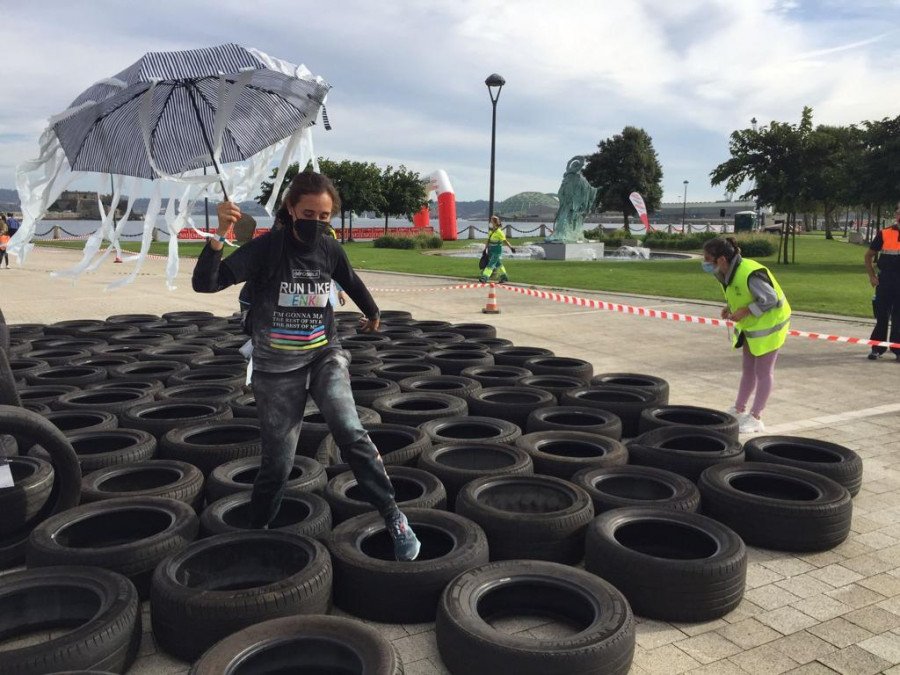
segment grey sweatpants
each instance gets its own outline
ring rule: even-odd
[[[385,517],[393,516],[397,510],[393,488],[385,472],[381,456],[360,422],[350,386],[347,353],[339,349],[328,349],[311,364],[300,369],[284,373],[270,373],[253,370],[252,383],[261,430],[262,450],[261,467],[255,480],[251,500],[251,524],[255,529],[268,525],[278,513],[285,485],[292,467],[305,409],[308,389],[326,422],[345,460],[350,466],[366,499]]]

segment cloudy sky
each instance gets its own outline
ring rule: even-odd
[[[815,108],[815,122],[837,124],[900,115],[900,0],[418,0],[290,0],[157,0],[139,3],[132,0],[39,0],[0,0],[4,26],[4,47],[0,65],[0,187],[13,187],[15,165],[38,154],[37,139],[49,116],[60,111],[94,81],[116,73],[148,51],[173,50],[236,42],[306,66],[333,85],[327,107],[334,131],[316,130],[316,153],[334,159],[362,160],[408,167],[426,174],[443,167],[461,200],[487,199],[489,182],[491,105],[484,79],[495,71],[507,79],[498,104],[496,196],[499,200],[525,190],[556,192],[568,158],[595,150],[597,142],[635,124],[651,134],[663,168],[664,199],[680,202],[688,179],[688,201],[720,198],[723,190],[709,186],[709,171],[727,158],[728,135],[735,129],[749,126],[750,119],[797,121],[804,104]]]

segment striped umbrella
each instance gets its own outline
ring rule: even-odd
[[[105,173],[154,179],[212,166],[244,160],[314,122],[329,86],[304,68],[271,57],[255,49],[228,44],[213,47],[174,52],[151,52],[113,77],[98,82],[76,98],[68,109],[50,121],[72,171]]]

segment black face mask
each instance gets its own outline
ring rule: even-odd
[[[293,223],[294,231],[304,244],[311,246],[315,245],[323,233],[330,227],[330,223],[313,219],[296,219]]]

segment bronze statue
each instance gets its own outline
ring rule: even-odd
[[[583,240],[584,217],[593,207],[597,192],[597,188],[592,187],[580,172],[587,161],[584,156],[575,156],[568,163],[558,194],[559,205],[552,234],[547,237],[547,241],[572,242]]]

